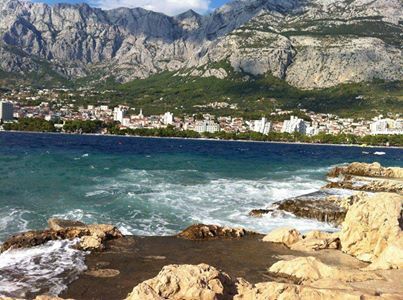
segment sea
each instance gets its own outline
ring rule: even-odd
[[[192,224],[201,223],[244,228],[264,233],[281,226],[291,226],[303,232],[316,229],[333,231],[337,229],[328,224],[294,217],[290,214],[270,214],[257,219],[247,215],[251,209],[270,207],[276,201],[317,191],[326,183],[326,173],[334,166],[355,161],[368,162],[378,161],[385,166],[403,166],[403,150],[394,148],[377,148],[256,142],[248,142],[107,136],[0,132],[0,243],[13,233],[46,228],[48,218],[56,217],[82,221],[86,223],[108,223],[116,225],[124,234],[148,236],[155,235],[172,235]],[[72,248],[74,241],[57,241],[30,249],[9,251],[0,255],[0,296],[29,297],[38,293],[58,294],[85,269],[85,254]]]

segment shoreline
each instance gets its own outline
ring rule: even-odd
[[[59,295],[66,300],[72,298],[77,300],[106,298],[113,300],[125,299],[134,286],[157,275],[164,266],[175,264],[181,265],[186,264],[195,265],[203,263],[213,266],[227,273],[233,278],[241,277],[254,284],[260,282],[271,280],[283,280],[267,271],[268,267],[279,261],[285,256],[300,257],[314,256],[330,264],[342,265],[346,267],[364,267],[368,265],[340,253],[332,253],[330,249],[322,252],[310,253],[292,250],[282,244],[262,242],[264,234],[236,239],[223,239],[192,241],[174,237],[143,237],[133,236],[107,241],[107,250],[97,253],[93,252],[86,257],[86,263],[88,270],[79,275],[78,279],[69,284],[67,289]],[[292,282],[292,279],[282,279],[287,282]],[[110,288],[117,285],[119,288]]]
[[[25,131],[19,131],[11,130],[9,131],[0,131],[0,134],[5,133],[30,134],[53,135],[80,136],[108,137],[134,138],[153,139],[180,140],[203,141],[237,143],[251,143],[272,144],[295,145],[327,146],[346,147],[351,147],[365,149],[398,149],[403,150],[403,146],[376,146],[370,145],[348,144],[335,144],[317,143],[297,142],[275,141],[267,141],[245,140],[231,140],[208,138],[195,138],[173,137],[149,136],[124,135],[108,134],[85,133],[83,134],[74,133],[52,132]],[[375,155],[373,154],[367,154],[370,155]]]
[[[278,209],[309,220],[331,221],[329,217],[337,217],[334,213],[341,212],[341,231],[331,232],[324,229],[306,232],[300,231],[295,224],[291,227],[278,227],[266,233],[260,233],[237,227],[225,227],[209,224],[193,224],[175,235],[163,236],[124,235],[114,224],[85,224],[80,221],[60,219],[48,219],[48,228],[37,231],[29,231],[14,235],[0,246],[0,252],[5,253],[9,250],[26,249],[42,245],[46,248],[47,242],[58,243],[70,240],[68,247],[78,255],[78,260],[74,261],[74,256],[64,257],[68,267],[62,277],[57,277],[63,288],[58,294],[63,298],[74,299],[109,299],[144,300],[150,291],[159,295],[165,295],[164,290],[158,288],[162,281],[164,289],[170,289],[170,278],[185,285],[175,291],[190,289],[186,284],[191,277],[208,275],[211,270],[217,270],[235,282],[239,288],[230,296],[222,298],[227,300],[240,299],[255,299],[263,300],[276,298],[270,287],[278,287],[283,291],[288,289],[296,293],[284,299],[295,299],[307,289],[315,288],[307,293],[327,293],[329,300],[334,293],[341,293],[341,299],[354,294],[359,299],[371,296],[387,299],[399,299],[403,292],[399,279],[403,275],[402,258],[395,253],[402,250],[399,241],[403,186],[393,192],[390,184],[403,178],[402,168],[385,168],[378,164],[352,163],[347,166],[334,167],[329,174],[329,178],[355,177],[381,183],[388,182],[381,190],[373,190],[372,186],[363,186],[365,192],[346,197],[314,199],[314,203],[328,202],[322,210],[319,205],[311,205],[311,194],[306,195],[307,206],[299,201],[295,211],[280,207]],[[258,289],[257,296],[264,285],[268,287],[268,296],[242,298],[246,289]],[[41,290],[31,292],[29,285],[25,295],[29,300],[53,287],[38,284]],[[42,251],[42,255],[52,257],[49,262],[57,263],[64,249],[54,254],[55,248],[48,247],[52,252]],[[37,274],[33,273],[25,277],[26,283],[35,282]],[[385,234],[392,237],[379,248]],[[299,211],[311,211],[310,215],[298,215]],[[368,235],[374,242],[368,245],[366,241]],[[303,297],[300,299],[326,299]],[[202,276],[197,282],[205,282]],[[6,291],[12,296],[14,291]],[[200,290],[207,289],[201,285]]]

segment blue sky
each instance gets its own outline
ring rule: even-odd
[[[32,0],[35,2],[44,2],[49,4],[60,3],[60,2],[67,3],[80,3],[85,2],[93,6],[100,7],[105,9],[109,9],[122,6],[127,7],[142,7],[148,9],[165,13],[169,15],[174,15],[180,13],[189,9],[192,9],[200,13],[206,13],[211,10],[220,6],[229,1],[230,0]]]

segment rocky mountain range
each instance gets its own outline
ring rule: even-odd
[[[230,77],[232,73],[241,74],[247,79],[258,75],[271,74],[299,88],[305,89],[330,87],[343,83],[369,81],[376,79],[395,81],[403,78],[402,42],[403,34],[403,2],[399,0],[235,0],[203,17],[192,10],[176,16],[170,16],[138,8],[123,8],[104,10],[83,4],[76,5],[64,4],[49,5],[20,0],[0,0],[0,70],[23,75],[46,71],[70,79],[89,77],[98,80],[112,77],[121,82],[148,77],[164,71],[172,71],[177,76],[193,76],[225,78]]]

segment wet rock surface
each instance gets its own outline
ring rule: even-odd
[[[56,220],[54,219],[49,221],[51,229],[24,232],[12,236],[3,243],[0,248],[0,253],[10,249],[27,248],[41,245],[49,241],[68,239],[68,240],[81,239],[77,246],[77,247],[84,250],[102,250],[104,241],[124,236],[114,225],[100,224],[86,225],[80,222],[64,220]]]
[[[333,224],[337,226],[341,224],[344,220],[347,210],[336,203],[333,200],[327,199],[325,194],[316,193],[308,195],[302,196],[286,200],[275,203],[277,209],[291,213],[298,217],[311,219],[315,219],[320,221],[329,223]]]
[[[256,217],[261,217],[266,214],[270,213],[274,211],[274,209],[255,209],[249,212],[249,216]]]

